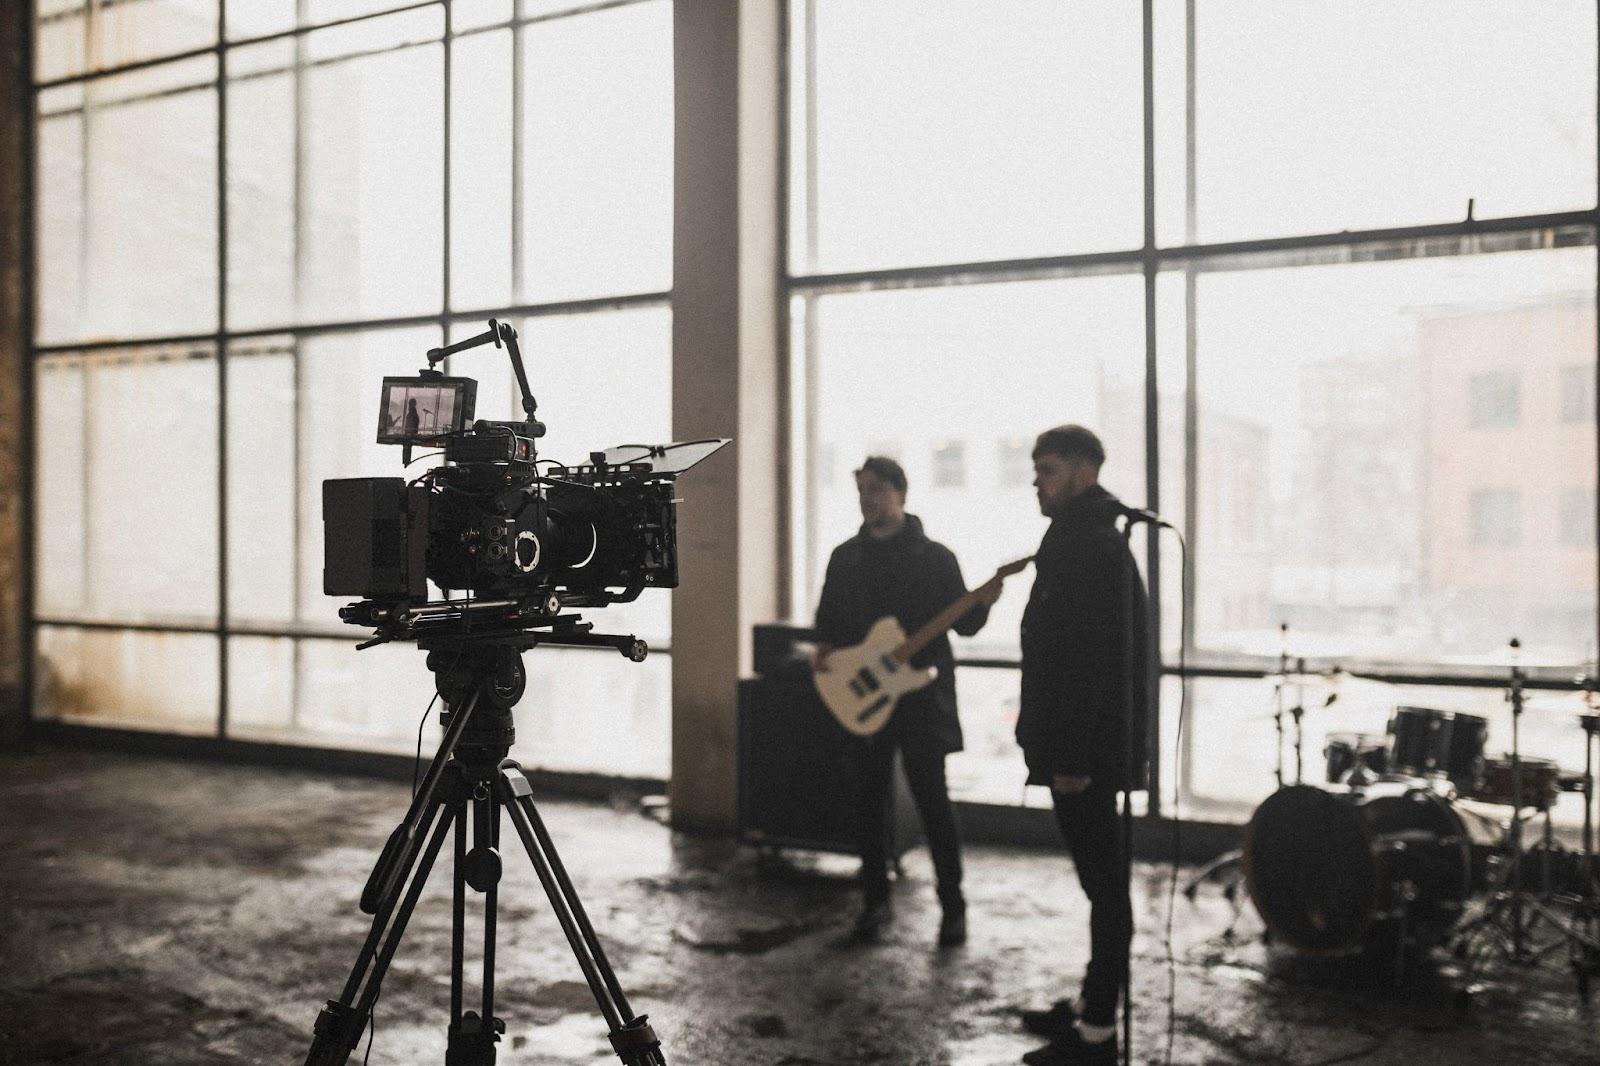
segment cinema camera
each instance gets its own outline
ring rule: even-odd
[[[513,327],[490,319],[488,332],[427,352],[428,367],[414,377],[384,377],[376,442],[404,446],[403,461],[409,465],[413,446],[440,448],[445,462],[410,482],[398,477],[331,479],[323,482],[325,541],[324,591],[329,595],[364,597],[338,611],[344,622],[377,630],[372,643],[462,629],[500,631],[557,625],[565,608],[601,607],[634,599],[646,588],[673,588],[678,582],[674,486],[677,476],[728,443],[722,438],[663,445],[624,445],[590,454],[588,463],[568,466],[537,458],[536,441],[544,435]],[[505,348],[514,369],[526,418],[521,421],[473,420],[478,382],[434,369],[446,356],[488,343]],[[644,658],[642,641],[595,637],[594,643],[611,643],[631,658]],[[430,600],[429,581],[447,593],[443,600]]]

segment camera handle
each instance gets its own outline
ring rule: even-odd
[[[431,349],[427,352],[428,370],[433,371],[436,365],[450,355],[492,342],[498,348],[505,346],[518,383],[530,438],[536,438],[544,436],[545,426],[536,419],[537,403],[531,392],[515,329],[509,324],[490,318],[487,331],[440,348]]]

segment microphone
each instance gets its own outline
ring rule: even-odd
[[[1166,529],[1177,529],[1172,524],[1153,511],[1134,507],[1119,503],[1119,513],[1130,523],[1149,523]]]

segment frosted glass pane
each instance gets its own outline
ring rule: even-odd
[[[429,720],[423,728],[424,759],[438,745],[441,734],[438,722],[438,705],[427,711],[435,692],[432,675],[425,667],[425,654],[408,644],[388,644],[357,652],[353,643],[331,640],[307,640],[299,642],[299,709],[289,728],[296,740],[315,744],[408,752],[414,751],[419,724],[426,710]]]
[[[87,408],[86,373],[81,359],[74,357],[44,359],[37,365],[35,431],[37,464],[35,498],[35,611],[42,616],[79,615],[86,607],[86,448]]]
[[[202,332],[215,328],[217,317],[216,93],[209,87],[125,100],[136,73],[93,83],[88,122],[88,165],[86,297],[80,332],[84,337],[134,337],[141,335]],[[103,97],[117,99],[100,107],[94,102]],[[196,77],[213,76],[196,67]],[[214,70],[212,60],[200,64]]]
[[[1310,0],[1207,0],[1196,5],[1197,228],[1200,241],[1218,241],[1459,220],[1473,197],[1478,218],[1592,207],[1595,203],[1596,7],[1583,0],[1508,5],[1497,0],[1429,0],[1404,4],[1328,4]],[[1156,184],[1167,198],[1182,197],[1181,141]],[[1164,243],[1182,236],[1163,232]]]
[[[244,342],[231,350],[228,370],[229,610],[233,622],[286,623],[294,618],[295,564],[294,552],[296,436],[294,418],[294,359],[291,340]]]
[[[91,357],[87,362],[89,483],[87,613],[93,617],[120,620],[216,620],[218,563],[217,370],[208,350],[192,352],[136,351]]]
[[[140,0],[136,2],[114,2],[98,0],[98,38],[90,43],[99,67],[108,67],[206,47],[216,43],[220,0]]]
[[[85,62],[85,14],[87,9],[85,0],[36,0],[34,23],[34,77],[36,81],[47,81],[81,72]]]
[[[219,689],[218,640],[210,635],[81,629],[47,626],[39,627],[35,709],[42,718],[90,721],[105,725],[156,729],[171,732],[206,734],[215,731]]]
[[[81,113],[72,112],[39,120],[38,128],[36,241],[38,266],[36,336],[43,343],[74,338],[79,334],[83,299],[85,246],[84,217],[83,121]]]
[[[1119,0],[1067,4],[1049,0],[1010,0],[1003,9],[956,0],[896,0],[864,4],[853,0],[819,0],[814,4],[791,4],[791,184],[800,210],[810,195],[817,214],[815,261],[809,260],[807,224],[799,211],[792,217],[792,264],[799,273],[1046,255],[1137,247],[1142,241],[1142,97],[1140,5]],[[806,144],[807,101],[804,12],[815,11],[814,166],[808,168]]]
[[[453,30],[458,33],[471,28],[506,23],[513,14],[513,0],[453,0],[451,14]]]
[[[305,73],[306,115],[303,275],[299,282],[299,317],[308,320],[360,319],[434,311],[442,306],[443,220],[442,214],[443,104],[442,45],[426,45],[314,67]],[[319,34],[311,34],[307,47],[314,47]]]
[[[511,754],[528,767],[666,779],[670,772],[671,661],[667,656],[653,655],[638,665],[610,651],[541,649],[523,656],[528,673],[528,691],[515,709],[517,740]]]
[[[294,75],[290,70],[232,81],[228,93],[228,149],[227,164],[229,231],[228,267],[229,323],[235,329],[290,323],[294,317],[295,275]],[[247,64],[287,60],[278,45],[241,48],[230,59],[230,71]]]
[[[456,40],[452,71],[453,86],[451,181],[451,305],[457,309],[486,308],[512,303],[512,242],[511,209],[512,175],[511,34],[509,29]]]
[[[283,739],[292,724],[295,686],[295,641],[288,638],[230,636],[228,640],[229,688],[227,734],[235,738]]]
[[[672,51],[671,6],[660,0],[525,27],[524,82],[527,93],[524,136],[524,265],[528,299],[536,301],[668,289],[671,283]]]
[[[230,41],[279,32],[295,26],[295,11],[298,0],[225,0],[227,23],[226,32]]]
[[[219,0],[139,0],[135,2],[93,0],[93,18],[87,16],[91,5],[83,0],[37,0],[35,11],[35,79],[42,81],[190,51],[216,43]]]

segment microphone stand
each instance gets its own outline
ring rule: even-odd
[[[1122,786],[1122,850],[1124,889],[1129,905],[1130,925],[1125,964],[1121,970],[1122,1032],[1121,1058],[1124,1066],[1131,1066],[1132,1023],[1131,992],[1132,845],[1133,835],[1132,794],[1143,782],[1135,779],[1135,770],[1139,763],[1136,745],[1139,741],[1133,727],[1133,680],[1141,672],[1139,651],[1135,637],[1134,617],[1140,612],[1138,597],[1140,575],[1132,554],[1132,534],[1136,525],[1147,523],[1159,528],[1174,528],[1154,512],[1124,506],[1125,590],[1123,623],[1125,707],[1123,718],[1125,764]],[[1149,674],[1145,672],[1145,717],[1147,731],[1159,708],[1159,675],[1155,685],[1149,684]],[[1152,640],[1160,640],[1153,633],[1150,614],[1153,598],[1160,593],[1152,590],[1147,596],[1143,610],[1147,650]]]

